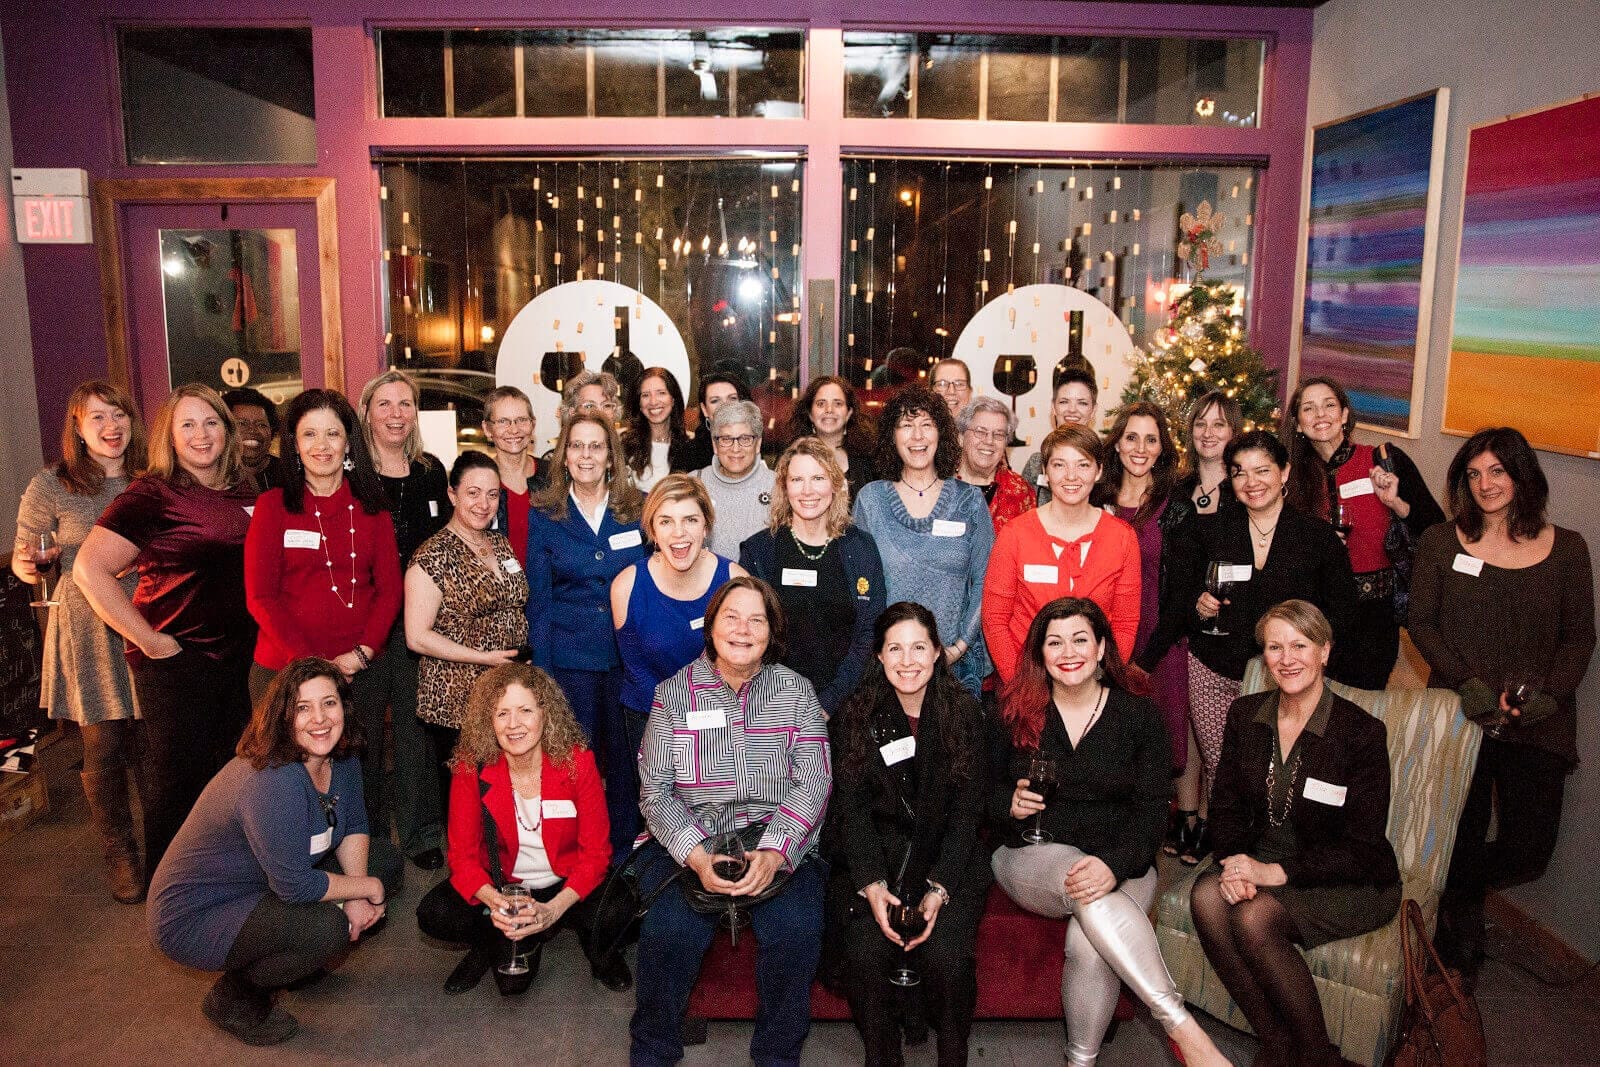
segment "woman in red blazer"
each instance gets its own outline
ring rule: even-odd
[[[563,926],[573,926],[590,957],[593,976],[613,991],[630,988],[632,978],[620,954],[597,960],[588,939],[594,892],[605,878],[611,852],[603,787],[593,756],[559,686],[545,672],[523,663],[507,663],[484,672],[471,689],[454,757],[448,823],[449,878],[435,886],[417,906],[421,932],[440,940],[467,944],[470,949],[445,982],[446,993],[462,993],[474,988],[491,965],[526,956],[527,973],[495,976],[502,996],[524,992],[536,976],[544,943]],[[504,891],[513,882],[527,886],[533,899],[515,910]]]

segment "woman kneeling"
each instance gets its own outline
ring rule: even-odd
[[[1236,699],[1229,712],[1217,780],[1211,799],[1211,833],[1220,866],[1201,875],[1192,891],[1191,910],[1206,956],[1264,1045],[1258,1064],[1340,1064],[1341,1056],[1329,1040],[1317,991],[1300,950],[1375,930],[1395,917],[1401,896],[1396,858],[1385,834],[1390,798],[1390,771],[1384,723],[1327,689],[1323,678],[1333,634],[1323,613],[1306,601],[1290,600],[1271,608],[1257,624],[1256,635],[1278,689]]]
[[[474,988],[492,963],[500,993],[508,995],[526,992],[538,970],[544,945],[564,924],[574,927],[590,959],[593,976],[614,991],[630,987],[631,974],[619,953],[596,959],[589,936],[592,893],[603,882],[610,857],[609,825],[603,788],[593,755],[559,686],[543,671],[519,662],[490,668],[475,681],[468,697],[460,739],[454,754],[448,821],[449,878],[435,886],[419,903],[417,917],[421,932],[440,940],[468,944],[468,952],[445,982],[445,992],[458,995]]]
[[[1169,744],[1159,712],[1151,703],[1126,691],[1123,664],[1105,612],[1088,598],[1063,597],[1044,606],[1028,630],[1016,673],[1006,690],[1002,713],[1010,735],[1010,768],[997,784],[994,804],[1006,815],[1008,838],[991,859],[996,880],[1020,907],[1053,918],[1069,917],[1061,992],[1068,1035],[1067,1062],[1074,1067],[1093,1066],[1124,981],[1145,1003],[1191,1065],[1227,1063],[1185,1007],[1166,968],[1147,913],[1158,885],[1153,862],[1164,832],[1169,796]]]
[[[397,852],[382,839],[370,840],[363,796],[359,730],[347,718],[352,696],[340,668],[330,661],[307,657],[290,663],[275,677],[237,746],[237,755],[208,784],[156,870],[150,893],[149,925],[157,947],[177,963],[223,973],[201,1004],[207,1019],[250,1045],[271,1045],[289,1039],[299,1028],[293,1016],[272,1004],[273,993],[324,968],[384,917],[384,901],[399,885],[403,869]]]

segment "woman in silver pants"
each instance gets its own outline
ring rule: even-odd
[[[1123,685],[1123,666],[1104,613],[1092,600],[1063,597],[1045,606],[1031,624],[1018,668],[1000,709],[1011,743],[1007,771],[995,784],[992,802],[1009,834],[991,858],[996,881],[1019,906],[1050,918],[1068,918],[1061,994],[1068,1035],[1067,1062],[1074,1067],[1093,1067],[1124,982],[1143,1000],[1191,1067],[1219,1067],[1227,1062],[1188,1011],[1166,968],[1147,913],[1158,885],[1153,863],[1166,825],[1170,753],[1162,718],[1152,703],[1131,694]]]

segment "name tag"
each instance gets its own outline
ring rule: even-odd
[[[440,512],[439,507],[439,502],[436,500],[428,500],[428,506],[430,517],[438,518]]]
[[[609,545],[612,550],[619,550],[631,547],[636,547],[642,544],[641,532],[637,530],[631,530],[625,532],[614,534],[609,537]]]
[[[931,536],[940,537],[957,537],[964,536],[967,526],[965,522],[959,521],[937,519],[932,522]]]
[[[1348,499],[1359,496],[1375,494],[1375,486],[1369,476],[1339,485],[1339,494],[1342,499]]]
[[[501,565],[506,572],[513,575],[522,573],[522,569],[514,557],[510,557],[503,560]]]
[[[1476,577],[1480,576],[1484,565],[1483,560],[1465,553],[1457,553],[1454,558],[1452,567],[1454,571]]]
[[[310,840],[310,855],[314,856],[326,852],[333,846],[334,829],[330,827],[319,833],[312,836]]]
[[[1023,567],[1023,578],[1025,582],[1032,583],[1053,585],[1059,582],[1058,566],[1030,564]]]
[[[892,766],[911,758],[915,755],[916,747],[916,739],[912,736],[907,736],[884,745],[880,746],[880,752],[884,761],[887,766]]]
[[[816,570],[812,569],[786,568],[782,568],[781,584],[787,586],[816,587],[818,580]]]
[[[1219,580],[1237,583],[1242,583],[1251,581],[1253,570],[1252,565],[1242,564],[1240,565],[1225,565],[1220,568]]]
[[[243,506],[242,509],[248,517],[253,517],[253,513],[255,509],[254,504],[249,506]]]
[[[542,818],[577,818],[577,811],[575,804],[572,800],[562,799],[551,800],[547,799],[541,802]]]
[[[726,726],[726,716],[720,708],[690,710],[686,715],[686,724],[690,730],[720,729]]]
[[[703,629],[705,621],[703,616],[690,621],[689,625],[692,630],[699,630]]]
[[[1334,807],[1342,807],[1345,803],[1348,786],[1331,784],[1314,778],[1308,777],[1305,782],[1303,793],[1306,799]]]
[[[1049,483],[1047,475],[1041,472],[1041,473],[1037,475],[1035,480],[1038,487],[1049,488]]]
[[[320,547],[321,535],[318,531],[294,530],[284,531],[283,548],[308,549],[316,549]]]

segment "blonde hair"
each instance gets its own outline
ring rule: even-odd
[[[524,663],[510,662],[489,668],[476,679],[467,697],[458,742],[451,759],[453,769],[476,770],[497,760],[502,753],[494,728],[496,706],[512,684],[521,685],[528,690],[543,714],[541,745],[543,752],[555,765],[571,770],[575,753],[587,750],[588,744],[559,685],[543,670]]]
[[[415,407],[420,414],[421,406],[420,388],[412,376],[398,369],[391,369],[371,379],[363,388],[358,406],[365,440],[370,454],[376,459],[379,454],[373,438],[369,414],[369,406],[376,391],[386,385],[398,382],[403,383],[410,389]],[[413,421],[413,425],[402,446],[407,462],[414,462],[424,453],[419,418]]]
[[[1325,615],[1316,605],[1301,599],[1292,599],[1280,603],[1267,610],[1258,621],[1255,628],[1255,641],[1264,647],[1266,627],[1273,620],[1283,621],[1316,645],[1324,647],[1333,642],[1333,630]]]
[[[643,536],[646,542],[653,545],[653,521],[665,505],[693,498],[701,510],[705,521],[706,540],[710,539],[714,525],[714,508],[708,492],[700,480],[684,473],[672,473],[658,481],[645,499],[640,520]]]
[[[833,498],[824,516],[829,537],[839,537],[851,523],[851,517],[847,479],[834,454],[833,449],[816,437],[806,436],[793,441],[781,455],[776,466],[769,521],[769,529],[774,533],[793,522],[793,510],[787,495],[786,480],[791,463],[797,456],[806,456],[817,462],[827,474],[833,490]]]
[[[173,426],[176,407],[182,400],[192,398],[206,403],[220,418],[224,426],[225,442],[220,462],[220,485],[231,487],[237,483],[243,470],[241,445],[235,421],[220,395],[208,385],[191,383],[176,388],[161,407],[151,425],[148,465],[145,473],[177,486],[196,485],[194,478],[179,463],[173,441]]]
[[[532,504],[558,522],[566,520],[571,481],[566,465],[566,452],[573,429],[582,423],[600,427],[605,434],[608,448],[607,473],[610,510],[618,523],[630,523],[637,517],[641,503],[640,494],[628,476],[618,434],[613,424],[602,415],[592,412],[579,412],[570,416],[563,424],[551,457],[550,479],[547,488],[536,497]]]

